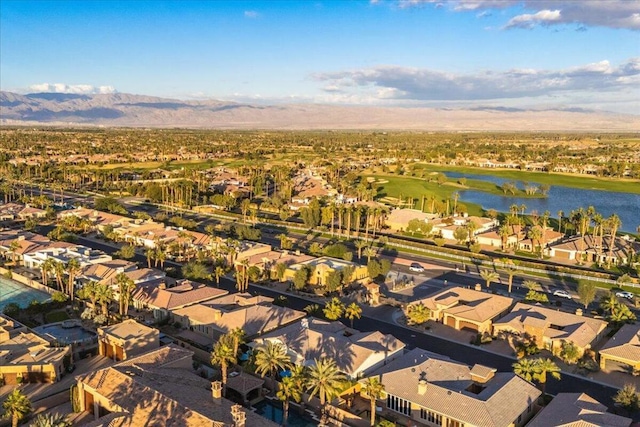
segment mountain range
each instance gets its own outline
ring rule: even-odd
[[[468,131],[638,131],[640,127],[640,116],[576,109],[529,110],[503,107],[440,108],[345,106],[314,104],[255,105],[212,100],[190,101],[120,93],[89,95],[58,93],[44,93],[20,94],[2,91],[0,95],[0,125],[38,125],[127,127],[241,129],[330,129]]]

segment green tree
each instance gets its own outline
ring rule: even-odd
[[[409,325],[420,325],[428,321],[430,317],[430,310],[422,303],[408,305],[407,311],[407,320]]]
[[[12,427],[17,427],[20,421],[30,413],[32,409],[31,403],[27,396],[19,389],[15,388],[7,397],[3,403],[4,417],[10,419],[11,419]]]
[[[285,370],[291,367],[291,360],[284,345],[283,344],[274,342],[267,340],[265,343],[256,347],[255,356],[256,373],[263,377],[266,375],[275,380],[276,376],[278,370]]]
[[[486,283],[486,287],[488,288],[490,284],[490,282],[495,281],[499,278],[499,274],[496,272],[489,270],[484,269],[480,271],[480,276],[484,279]]]
[[[580,357],[579,349],[573,342],[562,340],[560,355],[560,357],[565,363],[572,364],[576,363]]]
[[[220,265],[216,265],[213,270],[213,275],[215,276],[216,284],[219,288],[220,283],[220,279],[225,273],[225,269],[224,267]]]
[[[276,397],[283,402],[283,415],[282,426],[286,427],[288,422],[289,404],[290,400],[293,400],[297,402],[301,401],[303,390],[297,381],[292,377],[285,377],[280,384],[278,392],[276,393]]]
[[[467,241],[469,237],[469,233],[466,227],[457,227],[454,231],[453,235],[459,245]]]
[[[326,288],[328,292],[334,292],[341,288],[342,282],[342,273],[338,270],[334,270],[329,272],[327,276],[326,283]]]
[[[345,309],[345,317],[350,320],[351,324],[351,328],[353,328],[354,319],[360,319],[362,314],[362,309],[357,303],[353,302],[352,303],[348,305]]]
[[[211,363],[216,366],[220,366],[222,384],[223,386],[223,395],[226,395],[227,374],[229,366],[235,364],[237,360],[233,350],[233,340],[227,335],[223,335],[216,343],[211,354]]]
[[[372,280],[376,278],[380,275],[382,270],[380,262],[379,262],[375,259],[371,259],[367,264],[367,268],[368,274],[369,276]]]
[[[343,314],[345,310],[345,306],[338,298],[334,297],[328,302],[323,310],[324,316],[329,320],[335,321],[340,318]]]
[[[118,257],[124,259],[130,259],[134,258],[135,254],[135,247],[132,245],[128,244],[123,246],[114,254]]]
[[[105,318],[108,318],[108,307],[111,302],[114,298],[113,291],[110,285],[106,283],[98,283],[95,290],[96,300],[101,306],[101,310],[102,314]]]
[[[286,264],[281,262],[282,263],[277,263],[275,267],[276,272],[276,276],[278,280],[282,281],[284,277],[284,275],[288,267]]]
[[[512,365],[515,374],[527,381],[532,382],[534,378],[535,373],[537,372],[537,367],[535,359],[526,359],[526,358],[518,361]]]
[[[640,410],[640,394],[637,390],[636,385],[632,384],[625,384],[623,388],[619,390],[615,396],[613,397],[613,401],[618,405],[626,409],[631,412],[635,411]]]
[[[75,291],[75,280],[77,273],[81,270],[81,266],[79,262],[76,258],[71,258],[67,263],[65,268],[67,272],[68,278],[68,287],[67,292],[73,302],[74,299]]]
[[[240,327],[236,327],[230,331],[228,335],[229,335],[233,343],[233,349],[234,355],[238,355],[239,346],[245,342],[246,335],[245,331],[241,328]]]
[[[211,275],[207,266],[203,263],[192,261],[183,265],[182,270],[182,274],[185,278],[193,280],[206,280],[210,279]]]
[[[132,298],[132,294],[135,288],[135,284],[133,280],[128,277],[125,273],[119,273],[116,277],[116,284],[118,285],[119,297],[119,312],[122,317],[127,315],[129,306]]]
[[[308,370],[308,391],[310,398],[318,395],[320,402],[321,412],[324,416],[325,410],[325,404],[332,401],[338,395],[343,382],[345,379],[344,375],[339,371],[335,361],[328,358],[314,359],[314,365]]]
[[[561,379],[560,369],[557,364],[548,358],[541,358],[536,360],[535,364],[536,370],[534,374],[534,378],[541,386],[542,392],[544,396],[545,393],[545,389],[548,375],[557,380]]]
[[[376,405],[376,401],[381,398],[384,392],[385,387],[384,386],[377,377],[369,377],[362,384],[362,390],[368,397],[370,401],[370,426],[372,427],[375,425]]]
[[[515,261],[512,260],[508,258],[503,258],[499,260],[504,264],[504,269],[508,275],[508,293],[510,294],[512,291],[513,278],[516,272],[518,271],[516,265]]]
[[[590,303],[594,301],[596,294],[596,285],[592,282],[588,282],[582,281],[578,284],[577,291],[578,295],[581,302],[586,309]]]
[[[66,416],[61,414],[51,414],[41,413],[32,421],[29,427],[71,427],[72,423],[66,420]]]

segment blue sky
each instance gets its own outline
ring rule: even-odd
[[[24,1],[0,0],[0,85],[3,90],[21,92],[131,93],[185,99],[218,99],[258,103],[306,102],[343,104],[451,107],[590,108],[640,114],[640,0],[493,0],[265,1],[261,2],[221,1]]]

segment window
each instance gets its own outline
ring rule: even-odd
[[[405,415],[411,416],[411,402],[395,396],[387,394],[387,406],[388,408]]]
[[[420,410],[420,417],[425,420],[433,424],[438,425],[442,425],[442,415],[436,413],[426,409],[422,408]]]

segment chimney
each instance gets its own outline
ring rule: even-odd
[[[575,315],[580,316],[584,315],[583,314],[583,312],[582,308],[577,308],[575,312]]]
[[[481,291],[482,289],[482,285],[480,284],[475,284],[474,290],[475,289],[477,291]]]
[[[418,394],[423,395],[426,393],[427,387],[427,381],[423,379],[421,379],[419,380],[418,389]]]
[[[238,404],[236,404],[231,407],[231,414],[234,421],[234,427],[243,427],[245,426],[246,418],[246,413],[242,410],[242,406]]]
[[[222,383],[219,381],[215,381],[213,382],[212,383],[212,396],[214,403],[219,404],[221,403],[222,393]]]

